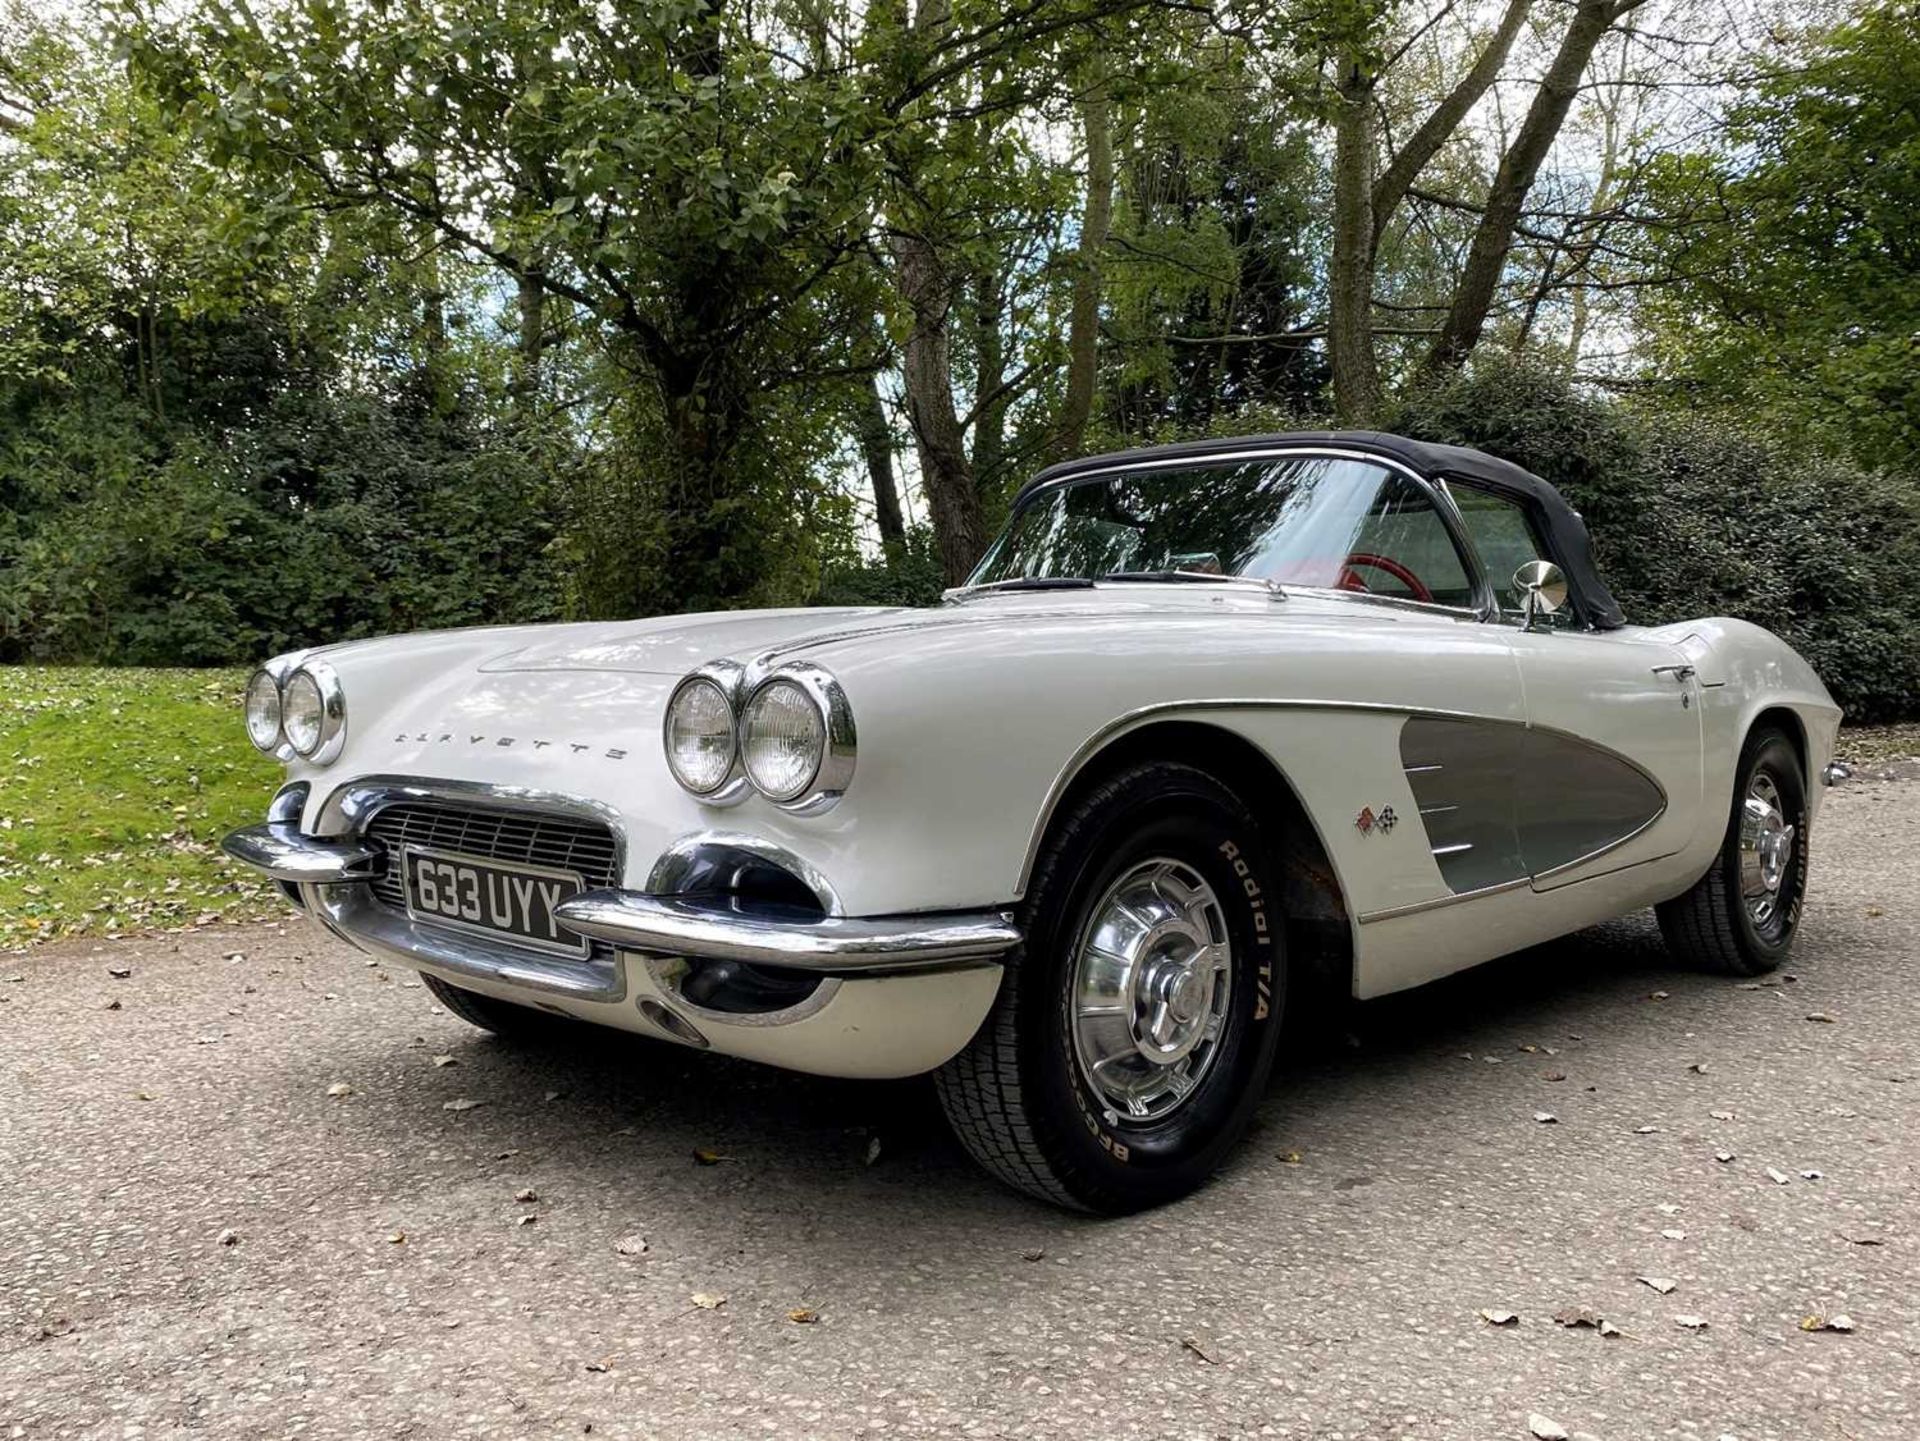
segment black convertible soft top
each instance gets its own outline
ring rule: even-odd
[[[1158,460],[1179,461],[1229,455],[1243,451],[1333,446],[1395,460],[1430,480],[1457,477],[1509,497],[1527,508],[1539,525],[1553,558],[1563,571],[1585,622],[1596,629],[1617,629],[1626,623],[1624,613],[1598,574],[1584,521],[1551,484],[1517,465],[1472,448],[1425,442],[1375,431],[1302,431],[1180,443],[1091,456],[1062,463],[1043,470],[1021,489],[1014,503],[1016,509],[1041,489],[1061,481],[1113,469],[1117,465]]]

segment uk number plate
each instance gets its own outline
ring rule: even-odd
[[[411,848],[404,851],[404,879],[409,914],[419,920],[492,934],[544,950],[578,956],[588,954],[588,941],[560,927],[552,914],[559,903],[582,893],[586,886],[578,873],[496,863],[458,855]]]

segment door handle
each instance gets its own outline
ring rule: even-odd
[[[1685,663],[1676,663],[1651,667],[1653,674],[1671,674],[1676,681],[1683,682],[1695,676],[1697,670],[1693,665]]]

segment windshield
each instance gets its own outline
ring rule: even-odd
[[[1249,577],[1294,586],[1340,589],[1463,607],[1474,604],[1473,587],[1459,551],[1427,490],[1395,471],[1367,461],[1328,457],[1298,456],[1093,476],[1043,490],[1017,511],[972,578],[974,584],[1052,577],[1098,578],[1119,573],[1176,572]]]

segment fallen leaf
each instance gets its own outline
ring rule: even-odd
[[[1557,1116],[1550,1112],[1544,1111],[1536,1111],[1533,1115],[1534,1122],[1542,1124],[1557,1124],[1558,1120]]]
[[[1277,1154],[1277,1159],[1286,1164],[1293,1165],[1303,1164],[1303,1153],[1298,1150],[1289,1150]]]
[[[704,1310],[717,1310],[726,1304],[727,1299],[725,1295],[701,1292],[692,1294],[691,1300],[694,1306]]]
[[[334,1098],[343,1098],[352,1094],[353,1090],[350,1084],[343,1082],[336,1082],[329,1086],[326,1092],[327,1096]]]
[[[465,1098],[457,1098],[443,1103],[443,1110],[454,1112],[465,1112],[484,1105],[484,1101]]]
[[[1546,1073],[1544,1079],[1549,1082],[1559,1082],[1567,1080],[1565,1072],[1554,1071]]]
[[[1679,1229],[1665,1229],[1660,1233],[1664,1238],[1675,1241],[1680,1241],[1686,1239],[1686,1231]]]
[[[865,1164],[870,1167],[876,1164],[882,1155],[882,1142],[880,1136],[876,1135],[871,1137],[865,1152]]]
[[[530,1213],[519,1216],[513,1224],[517,1227],[526,1227],[536,1224],[539,1218],[537,1214]]]
[[[1602,1320],[1597,1329],[1600,1335],[1607,1338],[1617,1337],[1625,1333],[1620,1328],[1610,1321]]]
[[[1530,1054],[1538,1054],[1540,1049],[1537,1045],[1531,1043],[1522,1043],[1517,1048],[1520,1052]]]
[[[106,972],[111,978],[120,979],[130,978],[132,974],[132,969],[129,965],[120,964],[106,966]]]
[[[105,1009],[109,1011],[119,1011],[123,1009],[122,1002],[117,999],[106,1004]]]
[[[1817,1169],[1806,1169],[1799,1173],[1802,1178],[1809,1181],[1817,1181],[1823,1179],[1823,1172]]]
[[[1593,1311],[1583,1308],[1569,1308],[1555,1313],[1553,1320],[1561,1326],[1573,1329],[1584,1328],[1597,1329],[1601,1323],[1601,1317]]]
[[[1520,1319],[1518,1314],[1509,1310],[1495,1309],[1483,1309],[1478,1312],[1478,1316],[1489,1325],[1497,1327],[1509,1327],[1517,1325]]]
[[[606,1373],[609,1369],[609,1363],[597,1360],[584,1362],[584,1370],[590,1373]]]
[[[1217,1357],[1210,1348],[1210,1344],[1192,1336],[1182,1337],[1181,1346],[1209,1365],[1219,1365]]]
[[[438,1069],[458,1064],[458,1058],[450,1054],[442,1054],[431,1057],[431,1064]]]
[[[1669,998],[1669,993],[1663,990],[1657,990],[1649,994],[1648,999],[1656,1001],[1663,1001]]]
[[[1882,1239],[1874,1237],[1843,1237],[1843,1239],[1848,1240],[1850,1244],[1866,1247],[1879,1247],[1885,1244]]]
[[[513,1199],[517,1202],[524,1203],[531,1203],[538,1202],[540,1198],[537,1192],[533,1188],[529,1187],[516,1192]]]
[[[1781,1186],[1789,1184],[1791,1178],[1785,1173],[1773,1167],[1767,1167],[1765,1173],[1770,1180]]]
[[[217,1244],[227,1247],[235,1246],[239,1239],[238,1233],[230,1229],[225,1229],[220,1232],[216,1238]]]
[[[1638,1135],[1646,1135],[1658,1133],[1662,1128],[1652,1125],[1643,1125],[1635,1128],[1634,1133]]]
[[[1674,1321],[1676,1325],[1682,1328],[1697,1331],[1707,1329],[1709,1325],[1706,1319],[1698,1316],[1682,1314],[1675,1317]]]
[[[1736,1113],[1724,1110],[1714,1110],[1709,1113],[1711,1118],[1717,1121],[1730,1122],[1736,1120]]]
[[[691,1153],[697,1164],[704,1166],[714,1166],[730,1158],[714,1150],[702,1148],[697,1148]]]
[[[819,1319],[816,1311],[806,1308],[796,1308],[787,1311],[787,1320],[797,1324],[813,1324]]]
[[[1806,1020],[1810,1022],[1830,1024],[1833,1023],[1834,1018],[1829,1014],[1822,1012],[1815,1012],[1807,1015]]]
[[[1845,1333],[1855,1331],[1855,1323],[1851,1316],[1841,1312],[1827,1319],[1826,1330]]]
[[[1723,1164],[1729,1163],[1735,1159],[1735,1153],[1724,1150],[1715,1152],[1715,1160]]]
[[[1691,1073],[1704,1075],[1708,1073],[1708,1064],[1704,1062],[1694,1062],[1689,1065],[1688,1069]]]
[[[1040,1262],[1046,1255],[1044,1248],[1029,1248],[1022,1252],[1023,1259],[1028,1262]]]
[[[1558,1422],[1540,1413],[1531,1413],[1528,1418],[1528,1428],[1531,1435],[1538,1441],[1569,1441],[1570,1433]]]
[[[386,1240],[388,1244],[398,1245],[406,1243],[407,1237],[405,1231],[394,1231],[387,1235]]]
[[[648,1239],[638,1234],[633,1234],[616,1240],[614,1247],[617,1254],[630,1257],[646,1254],[650,1250]]]
[[[1676,1282],[1669,1278],[1659,1277],[1641,1276],[1636,1279],[1662,1295],[1670,1294],[1676,1287]]]

